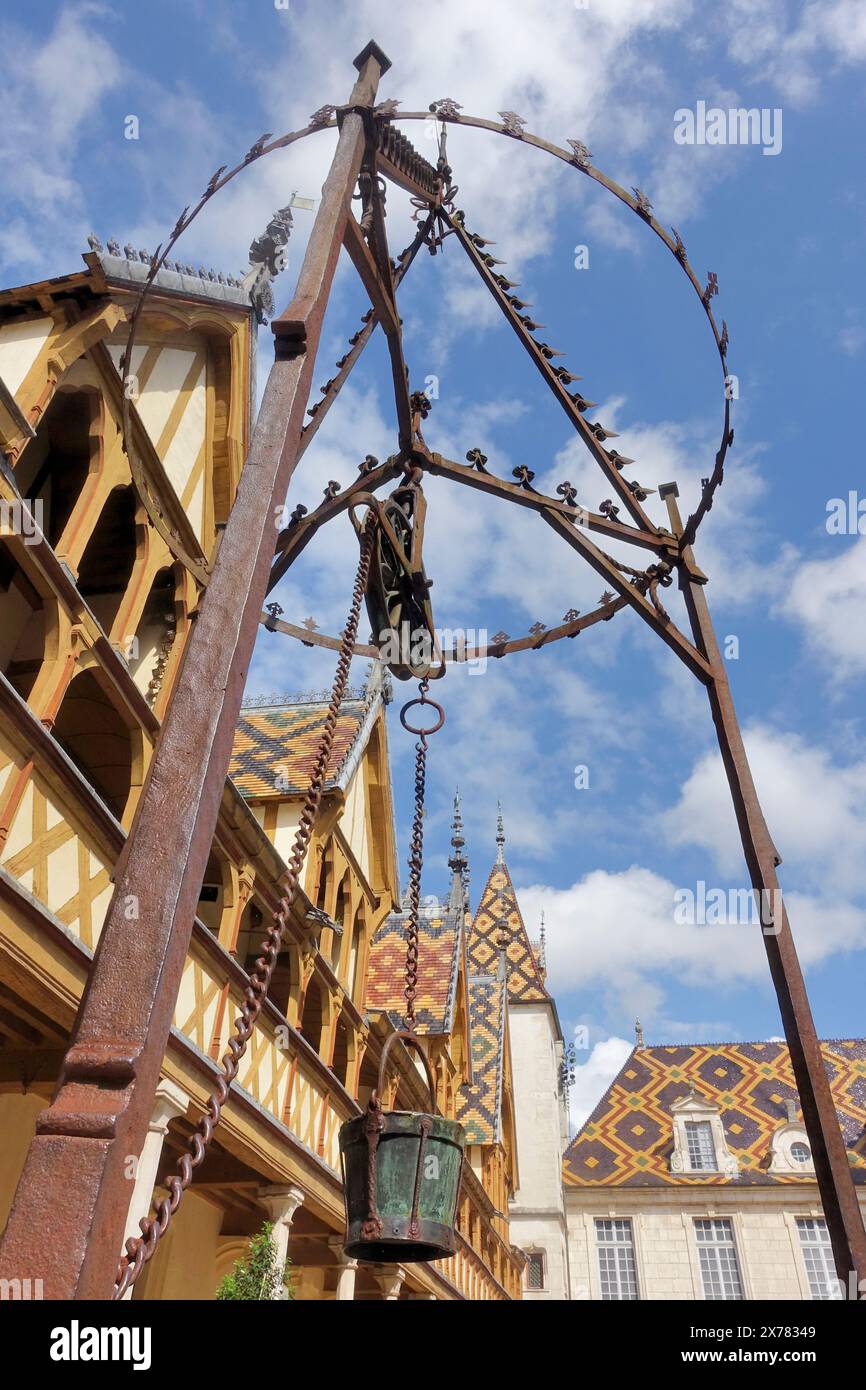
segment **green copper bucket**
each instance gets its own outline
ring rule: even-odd
[[[454,1226],[457,1214],[463,1161],[464,1127],[435,1113],[383,1112],[380,1101],[388,1053],[397,1038],[415,1050],[423,1060],[431,1095],[431,1112],[436,1110],[434,1085],[426,1055],[414,1035],[403,1032],[389,1036],[382,1053],[377,1090],[373,1092],[365,1114],[342,1124],[339,1139],[343,1171],[347,1234],[344,1249],[348,1257],[371,1263],[405,1263],[436,1260],[453,1256],[456,1246]]]

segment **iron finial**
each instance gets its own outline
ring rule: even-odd
[[[635,1019],[635,1037],[636,1047],[644,1047],[644,1034],[642,1025],[639,1019]]]
[[[355,67],[360,73],[370,57],[377,59],[380,66],[381,75],[385,74],[392,65],[391,61],[376,42],[371,39],[353,61]]]
[[[497,864],[504,864],[504,852],[505,838],[501,802],[497,802],[497,831],[496,835],[497,851]]]
[[[463,829],[459,789],[455,788],[455,794],[453,804],[453,811],[451,843],[453,853],[448,862],[450,869],[462,877],[468,865],[464,853],[465,840]]]

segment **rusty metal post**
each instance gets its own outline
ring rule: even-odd
[[[710,664],[713,676],[707,687],[711,710],[752,884],[761,914],[762,933],[812,1152],[822,1204],[832,1244],[837,1273],[847,1291],[852,1271],[858,1280],[866,1278],[866,1232],[793,937],[781,894],[776,868],[781,861],[770,836],[753,781],[723,661],[712,624],[703,584],[690,577],[686,568],[692,561],[691,547],[685,547],[680,581],[696,645]],[[684,532],[674,483],[659,489],[667,505],[672,531],[679,537]],[[773,911],[773,921],[765,926],[768,905]]]
[[[354,62],[358,72],[292,302],[274,325],[276,357],[210,583],[204,595],[122,862],[117,866],[114,893],[53,1102],[37,1124],[0,1249],[0,1278],[41,1278],[46,1299],[111,1297],[131,1190],[124,1167],[141,1149],[165,1050],[218,810],[274,550],[274,509],[283,502],[296,461],[319,337],[366,139],[362,115],[352,108],[371,106],[389,59],[371,42]]]

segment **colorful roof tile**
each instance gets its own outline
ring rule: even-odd
[[[438,906],[422,908],[419,915],[418,980],[415,1003],[416,1029],[419,1034],[436,1035],[451,1033],[454,1024],[462,932],[459,914]],[[367,977],[366,1006],[368,1010],[390,1011],[402,1017],[406,1006],[404,992],[406,956],[406,914],[391,914],[379,927],[372,942]]]
[[[786,1099],[800,1106],[787,1045],[774,1042],[635,1047],[597,1107],[564,1152],[563,1179],[570,1186],[642,1186],[722,1184],[769,1185],[816,1181],[813,1174],[768,1173],[772,1134],[787,1121]],[[702,1173],[671,1173],[670,1159],[673,1148],[672,1103],[687,1096],[692,1086],[696,1094],[719,1107],[728,1147],[739,1162],[737,1177]],[[866,1183],[866,1039],[822,1041],[821,1046],[856,1183]]]
[[[500,948],[500,938],[507,939],[508,993],[511,1002],[540,1002],[549,998],[535,953],[532,948],[522,917],[508,868],[504,861],[498,860],[492,868],[469,934],[468,955],[470,975],[496,975]]]
[[[328,709],[327,703],[297,703],[243,711],[235,734],[229,776],[246,799],[256,799],[304,794],[309,786]],[[326,790],[343,785],[347,768],[353,766],[363,747],[378,705],[365,700],[344,701],[337,723],[332,753],[327,769]]]
[[[459,1087],[455,1117],[465,1126],[467,1144],[491,1144],[500,1141],[507,994],[504,980],[491,977],[476,977],[469,980],[470,1031],[473,1083]]]

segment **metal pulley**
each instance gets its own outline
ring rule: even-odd
[[[426,502],[420,483],[421,469],[408,468],[405,480],[383,502],[369,494],[362,499],[377,512],[379,522],[365,598],[374,642],[392,674],[401,680],[438,678],[444,671],[444,662],[437,642],[429,594],[432,581],[426,578],[422,555]],[[362,529],[352,510],[352,519],[360,536]]]
[[[410,1263],[448,1258],[456,1252],[455,1230],[465,1141],[463,1126],[438,1114],[433,1080],[426,1054],[414,1034],[399,1031],[387,1039],[381,1057],[378,1082],[364,1114],[343,1124],[339,1138],[343,1175],[347,1233],[344,1249],[347,1257],[370,1263]],[[382,1103],[388,1054],[398,1039],[417,1052],[423,1063],[430,1092],[430,1112],[383,1111]]]

